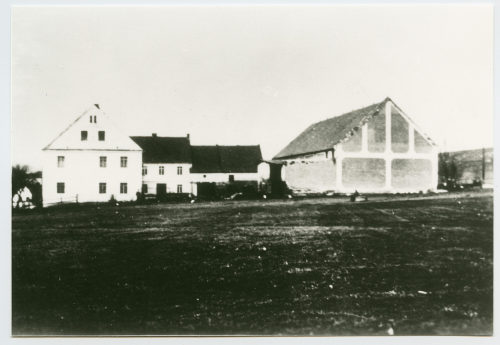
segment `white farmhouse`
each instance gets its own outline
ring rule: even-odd
[[[93,105],[82,114],[43,149],[42,157],[43,161],[43,177],[42,190],[44,206],[62,202],[100,202],[107,201],[113,198],[119,201],[125,201],[134,200],[141,187],[142,149],[129,137],[121,133],[111,122],[105,113],[97,105]]]

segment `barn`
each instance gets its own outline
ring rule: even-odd
[[[378,193],[415,192],[433,190],[437,189],[438,167],[438,151],[436,145],[418,126],[412,118],[401,110],[389,97],[381,102],[312,124],[293,140],[272,159],[282,164],[282,175],[287,185],[292,191],[308,193],[322,193],[326,192],[351,193],[355,191],[367,193]]]

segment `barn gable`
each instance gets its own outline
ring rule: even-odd
[[[433,146],[435,145],[430,138],[421,131],[411,118],[407,115],[388,98],[381,102],[335,117],[315,123],[309,127],[304,131],[275,156],[274,159],[284,159],[302,156],[333,149],[335,145],[342,144],[344,150],[350,152],[360,151],[362,146],[361,132],[363,125],[367,124],[367,134],[370,152],[381,152],[385,150],[385,107],[389,101],[392,107],[393,117],[395,120],[394,128],[406,127],[410,122],[415,130],[415,140],[418,141],[419,147],[425,142]],[[397,136],[402,130],[393,130],[393,141],[403,141],[404,139]],[[401,150],[405,148],[394,148]],[[407,143],[410,138],[406,138]]]
[[[402,192],[435,189],[437,184],[437,156],[435,144],[417,126],[412,119],[388,98],[382,102],[313,124],[274,157],[284,162],[285,179],[290,189],[308,192],[323,192],[327,191],[352,192],[356,190],[367,192]]]

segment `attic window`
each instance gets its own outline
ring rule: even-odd
[[[91,114],[90,119],[90,123],[93,123],[93,117]]]
[[[94,123],[97,123],[97,119],[95,115],[93,117]]]

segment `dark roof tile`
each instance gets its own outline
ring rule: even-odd
[[[273,158],[280,159],[332,149],[334,145],[340,142],[347,137],[350,131],[359,126],[367,118],[379,111],[384,109],[384,105],[388,98],[383,101],[342,115],[318,122],[310,126],[291,142]]]
[[[143,163],[192,163],[190,140],[186,137],[178,137],[138,136],[134,136],[130,138],[141,147],[143,151]]]
[[[257,166],[262,160],[261,150],[259,145],[253,146],[192,146],[192,161],[193,165],[191,171],[193,173],[253,173],[257,172]]]

